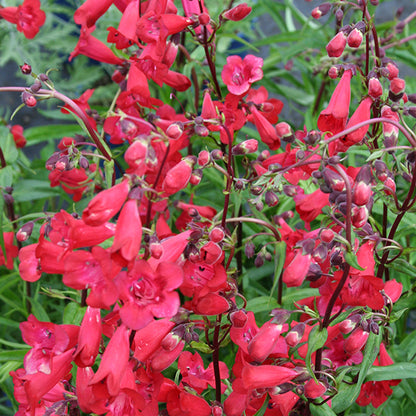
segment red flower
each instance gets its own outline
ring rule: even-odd
[[[89,27],[94,26],[96,21],[106,12],[113,3],[113,0],[87,0],[74,12],[74,21],[79,25]]]
[[[274,387],[289,381],[299,375],[296,371],[286,367],[281,366],[269,365],[254,366],[252,365],[245,365],[242,371],[242,377],[244,386],[247,390],[251,390],[263,388]]]
[[[3,238],[5,250],[5,254],[2,249],[4,248],[0,247],[0,266],[5,265],[9,270],[13,269],[13,258],[17,257],[18,253],[18,246],[13,245],[14,237],[14,232],[3,232]]]
[[[46,17],[45,13],[40,8],[40,0],[24,0],[22,5],[15,7],[0,8],[0,16],[10,23],[16,24],[18,31],[23,33],[26,38],[31,39],[35,37],[38,32],[40,27],[44,24]]]
[[[89,27],[82,27],[80,37],[78,42],[74,50],[69,57],[69,62],[76,56],[80,54],[84,55],[92,59],[102,62],[115,65],[123,65],[123,60],[117,57],[112,51],[109,47],[99,40],[90,34],[95,30],[95,26]]]
[[[317,124],[319,129],[323,132],[329,132],[334,135],[344,130],[348,118],[350,101],[350,83],[352,76],[352,70],[346,70],[333,93],[327,108],[320,113]]]
[[[251,12],[252,8],[247,5],[247,3],[242,3],[233,8],[226,11],[223,15],[224,18],[230,20],[235,21],[239,21],[245,18]]]
[[[221,76],[229,91],[235,95],[244,95],[250,88],[252,83],[260,80],[263,76],[263,72],[261,68],[263,64],[263,59],[248,54],[243,60],[240,56],[234,55],[227,58],[227,63],[224,67]]]
[[[169,196],[185,188],[188,184],[191,177],[193,164],[194,164],[192,160],[188,158],[185,158],[173,167],[167,172],[164,180],[162,184],[162,189],[164,190],[165,194]]]
[[[49,173],[48,177],[51,183],[51,187],[55,187],[60,185],[65,192],[70,195],[73,195],[74,202],[78,202],[81,199],[84,192],[87,188],[88,183],[92,182],[92,180],[88,178],[84,168],[75,168],[68,170],[63,170],[55,169]]]
[[[276,130],[270,122],[259,112],[255,106],[251,106],[250,109],[253,119],[253,121],[257,129],[259,134],[262,141],[264,143],[272,150],[276,150],[280,148],[281,143]]]
[[[26,144],[27,142],[23,134],[23,127],[20,125],[15,125],[10,128],[11,135],[12,134],[13,135],[13,139],[17,148],[23,148]]]

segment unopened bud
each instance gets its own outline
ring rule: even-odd
[[[368,85],[368,91],[371,98],[375,99],[379,97],[383,94],[383,89],[381,84],[378,78],[373,77],[371,78],[370,79]]]
[[[26,241],[31,235],[34,227],[34,223],[35,222],[31,221],[22,226],[18,231],[16,234],[16,239],[21,242]]]
[[[395,78],[391,80],[389,91],[389,98],[393,101],[399,101],[403,96],[405,89],[405,80],[404,80],[400,78]]]
[[[279,202],[279,199],[277,195],[272,191],[266,191],[265,196],[265,202],[267,206],[272,207],[276,206]]]
[[[306,325],[303,323],[298,323],[289,331],[285,337],[286,342],[289,347],[294,347],[299,344],[302,338],[305,331]]]
[[[159,243],[153,243],[151,244],[150,244],[149,248],[151,256],[152,257],[159,260],[162,255],[164,250],[163,249],[163,245]]]
[[[243,155],[253,153],[257,151],[258,149],[258,141],[254,139],[250,139],[238,144],[232,148],[232,154],[235,155]]]
[[[191,176],[190,181],[191,184],[195,186],[199,184],[200,183],[202,179],[203,173],[202,169],[194,169]]]
[[[339,77],[340,71],[339,72],[339,67],[335,66],[331,66],[328,71],[328,75],[331,79],[335,79]]]
[[[344,50],[347,43],[347,38],[346,34],[342,31],[339,31],[331,40],[327,45],[326,48],[327,53],[329,57],[340,57],[342,54]]]
[[[292,143],[295,139],[292,129],[288,123],[284,122],[279,122],[275,127],[278,136],[280,140],[282,140],[288,143]]]
[[[37,79],[31,86],[29,89],[30,89],[30,92],[34,93],[38,92],[41,88],[42,86],[41,82]]]
[[[209,131],[207,127],[202,124],[195,124],[194,128],[195,134],[201,137],[205,137],[209,135]]]
[[[79,160],[79,165],[81,168],[88,169],[89,167],[89,163],[88,159],[83,156],[81,156]]]
[[[264,262],[264,257],[262,253],[259,253],[256,257],[255,262],[254,260],[254,264],[256,268],[261,268],[259,267],[263,266]]]
[[[31,66],[29,64],[25,63],[24,64],[20,66],[21,71],[24,75],[28,75],[31,74],[32,70]]]
[[[331,3],[325,2],[316,7],[312,10],[311,15],[314,19],[318,19],[323,16],[324,16],[330,11],[332,6]]]
[[[239,21],[243,19],[251,12],[252,8],[247,5],[247,3],[242,3],[231,9],[226,11],[222,16],[226,19],[234,21]]]
[[[210,231],[209,236],[210,240],[214,242],[214,243],[218,243],[222,241],[223,240],[225,236],[225,232],[224,231],[220,226],[216,226]]]
[[[222,151],[218,149],[215,149],[211,152],[211,156],[213,160],[222,160],[224,157],[224,155]]]
[[[334,233],[331,229],[327,228],[326,229],[322,229],[319,235],[322,242],[326,243],[328,244],[332,242],[334,238]]]
[[[315,399],[320,397],[326,392],[327,388],[321,381],[316,381],[312,378],[305,384],[304,389],[304,394],[306,398],[311,399]]]
[[[204,150],[200,152],[198,156],[198,164],[202,167],[204,167],[210,163],[211,159],[210,153],[206,150]]]
[[[347,42],[349,47],[353,48],[357,48],[361,45],[363,38],[363,34],[359,29],[355,28],[350,32],[350,33],[347,38]]]
[[[198,17],[198,21],[200,25],[204,26],[208,25],[210,21],[210,17],[208,13],[202,12]]]
[[[22,101],[26,106],[30,107],[34,107],[37,105],[37,101],[35,97],[29,92],[28,91],[24,91],[22,94]]]
[[[175,140],[179,139],[182,135],[184,131],[184,128],[183,123],[179,122],[175,122],[170,125],[169,126],[166,131],[166,135],[171,139]]]
[[[388,62],[386,66],[386,68],[388,71],[388,78],[390,81],[398,77],[399,72],[399,68],[394,64],[392,62]]]
[[[247,258],[252,258],[255,254],[255,246],[253,242],[251,241],[250,241],[245,244],[245,254]]]
[[[240,309],[235,311],[231,312],[229,317],[231,322],[234,327],[239,328],[243,328],[246,324],[247,320],[248,320],[246,312]]]
[[[43,73],[40,73],[38,77],[40,81],[44,82],[49,81],[49,79],[48,75],[47,75]]]

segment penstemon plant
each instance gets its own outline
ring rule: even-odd
[[[17,92],[22,100],[2,118],[0,142],[0,291],[1,305],[0,352],[1,413],[18,415],[247,416],[406,414],[414,408],[416,393],[416,331],[411,330],[411,310],[416,307],[414,236],[416,189],[415,78],[398,76],[401,63],[416,69],[412,31],[416,11],[402,17],[400,9],[391,22],[376,24],[379,0],[330,1],[310,8],[308,18],[291,1],[247,3],[193,0],[88,0],[73,9],[33,0],[24,0],[22,4],[0,8],[1,24],[29,40],[44,55],[46,46],[36,40],[61,12],[69,13],[80,34],[68,59],[85,74],[81,92],[41,60],[42,73],[35,73],[29,57],[19,65],[27,84],[0,86],[0,93]],[[43,115],[61,123],[24,129],[13,120],[21,107],[41,107]],[[280,29],[279,35],[264,35],[261,20],[266,11]],[[47,141],[38,159],[30,150],[41,141]],[[261,57],[260,48],[267,45],[270,56]],[[78,80],[76,68],[65,70]],[[108,74],[99,80],[88,73]]]

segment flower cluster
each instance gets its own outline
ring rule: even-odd
[[[21,88],[23,105],[31,107],[40,99],[60,98],[62,113],[73,113],[84,127],[84,135],[62,138],[45,162],[51,187],[59,187],[73,203],[69,209],[50,210],[15,229],[13,187],[0,185],[10,229],[1,234],[0,265],[12,270],[18,256],[18,273],[27,286],[29,316],[20,325],[23,341],[30,347],[20,368],[11,371],[19,415],[104,414],[110,416],[166,415],[233,416],[309,414],[312,408],[331,414],[342,413],[353,404],[378,407],[387,400],[402,377],[382,369],[394,364],[389,352],[391,323],[400,318],[400,299],[405,288],[400,276],[390,275],[390,265],[406,252],[395,233],[416,201],[416,136],[405,120],[415,113],[396,64],[381,52],[378,35],[365,1],[351,1],[363,20],[340,28],[326,48],[325,62],[331,93],[327,105],[321,105],[312,128],[295,129],[279,119],[284,104],[263,86],[265,60],[252,54],[227,56],[221,69],[215,59],[217,38],[227,26],[250,15],[251,9],[245,2],[212,15],[202,0],[183,0],[181,9],[171,0],[86,0],[74,13],[74,22],[81,27],[79,40],[68,60],[81,55],[110,66],[117,93],[106,114],[91,108],[92,88],[73,100],[59,92],[46,74],[34,75],[27,63],[20,69],[35,80],[29,88]],[[57,275],[61,289],[53,293],[77,312],[64,324],[48,321],[30,312],[30,287],[53,280]],[[25,0],[22,6],[0,9],[0,15],[32,39],[46,19],[37,1]],[[98,21],[112,7],[119,10],[118,27],[109,26],[106,44],[93,35]],[[180,70],[195,50],[205,55],[201,73]],[[311,12],[316,19],[333,10],[339,24],[342,7],[336,3],[324,3]],[[27,143],[20,126],[10,126],[10,144],[19,149]],[[347,156],[358,147],[367,156],[354,165]],[[186,108],[166,100],[166,90],[183,102]],[[9,160],[0,148],[1,169],[8,167]],[[350,95],[355,84],[360,86],[358,103]],[[267,263],[274,259],[274,274]],[[377,379],[369,368],[378,368]],[[260,276],[271,274],[270,282]]]

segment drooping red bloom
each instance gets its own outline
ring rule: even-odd
[[[193,160],[185,158],[180,162],[173,167],[167,172],[163,182],[162,187],[166,195],[171,195],[185,188],[188,184],[192,174]]]
[[[13,135],[13,139],[17,148],[23,148],[26,144],[27,142],[23,134],[23,127],[20,125],[15,125],[10,128],[11,135],[12,134]]]
[[[284,283],[289,287],[295,287],[300,286],[303,282],[306,276],[312,261],[310,254],[304,255],[301,249],[295,249],[294,254],[288,258],[286,258],[284,270],[282,278]]]
[[[350,98],[350,83],[352,76],[352,70],[346,70],[333,93],[327,108],[320,113],[317,124],[321,132],[329,132],[334,135],[340,132],[345,128],[349,112]]]
[[[230,93],[237,95],[242,95],[248,92],[252,83],[260,80],[263,76],[263,72],[261,68],[263,64],[263,59],[248,54],[243,60],[239,55],[235,55],[227,57],[227,63],[224,67],[221,74],[223,81],[226,85]]]
[[[84,55],[92,59],[105,63],[116,65],[122,65],[123,60],[119,58],[114,54],[110,48],[98,39],[92,36],[92,33],[95,29],[95,25],[90,27],[82,27],[79,40],[74,50],[69,57],[69,62],[78,55]]]
[[[325,194],[319,189],[310,194],[305,195],[303,189],[299,187],[298,192],[294,197],[294,200],[296,204],[296,210],[299,214],[301,218],[304,222],[309,223],[314,220],[317,216],[321,214],[322,208],[329,204],[329,194]]]
[[[257,109],[255,106],[251,106],[250,109],[253,119],[253,121],[259,133],[261,141],[266,144],[271,150],[276,150],[280,148],[281,143],[275,128]]]
[[[130,190],[129,180],[123,180],[121,183],[101,192],[92,199],[85,210],[83,211],[82,218],[87,225],[95,226],[102,225],[114,216],[121,208]]]
[[[79,25],[89,27],[94,26],[99,17],[101,17],[109,8],[113,4],[113,0],[87,0],[74,12],[74,21]]]
[[[40,27],[44,24],[46,17],[45,13],[40,8],[40,0],[24,0],[22,5],[15,7],[6,7],[0,9],[0,16],[10,23],[16,24],[18,31],[23,33],[26,38],[31,39],[35,37],[38,32]]]
[[[13,269],[13,258],[17,257],[18,253],[18,247],[14,245],[13,246],[14,237],[14,233],[12,232],[6,232],[4,233],[3,234],[3,239],[6,252],[4,253],[3,254],[3,250],[0,246],[0,268],[3,264],[4,265],[9,269]]]
[[[48,177],[51,183],[51,187],[61,186],[64,191],[68,194],[73,196],[74,202],[80,201],[84,192],[87,188],[88,183],[92,182],[92,180],[88,178],[84,168],[74,168],[69,170],[63,170],[55,169],[49,173]]]

